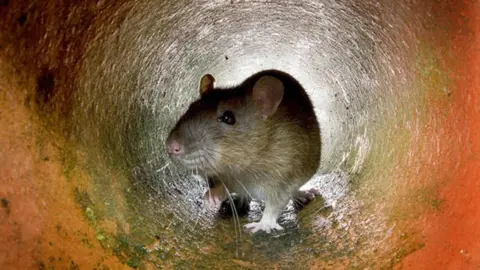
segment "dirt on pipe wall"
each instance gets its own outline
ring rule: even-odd
[[[0,1],[0,269],[7,269],[188,269],[192,268],[365,269],[480,269],[480,134],[479,41],[480,9],[478,1],[410,1],[401,3],[368,1],[88,1]],[[198,81],[206,73],[212,73],[220,86],[235,85],[257,71],[271,68],[280,69],[293,75],[305,88],[312,100],[320,123],[322,143],[322,159],[318,174],[307,184],[319,188],[321,195],[298,213],[289,206],[279,221],[286,230],[272,237],[264,234],[251,235],[241,231],[231,218],[219,218],[215,209],[206,208],[201,198],[207,184],[172,163],[166,154],[164,139],[179,117],[198,96]],[[248,216],[239,218],[241,225],[261,216],[257,203]]]

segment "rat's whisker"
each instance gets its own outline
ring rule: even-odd
[[[234,222],[234,226],[236,242],[236,256],[239,257],[239,241],[241,241],[241,229],[240,222],[237,210],[233,199],[229,190],[225,185],[226,184],[222,183],[227,194],[229,202],[230,202],[232,212],[234,219],[233,217]]]

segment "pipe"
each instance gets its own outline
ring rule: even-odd
[[[4,127],[0,135],[0,225],[0,264],[2,269],[44,267],[114,268],[201,267],[277,267],[322,269],[327,268],[470,269],[480,266],[480,204],[478,200],[480,167],[478,38],[479,10],[475,1],[412,1],[399,3],[367,1],[215,1],[173,2],[157,1],[87,2],[38,0],[34,2],[0,1],[0,125]],[[321,195],[297,214],[289,208],[281,222],[288,229],[277,237],[244,234],[232,219],[219,219],[214,210],[205,208],[201,199],[206,183],[170,163],[163,145],[170,129],[192,101],[198,98],[198,81],[203,74],[212,73],[221,86],[235,85],[256,71],[270,68],[286,71],[298,79],[311,97],[320,123],[322,140],[322,159],[318,174],[308,184],[321,189]],[[250,215],[239,219],[241,225],[261,214],[257,205]]]

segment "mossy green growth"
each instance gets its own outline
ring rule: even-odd
[[[106,236],[104,234],[103,230],[99,230],[96,235],[97,240],[102,241],[106,240]]]
[[[95,213],[91,208],[87,207],[85,210],[85,214],[89,221],[90,222],[94,225],[96,224],[96,219],[97,221],[95,214]]]
[[[420,42],[419,48],[416,57],[416,68],[418,76],[418,86],[424,96],[419,101],[424,104],[428,104],[431,102],[448,102],[453,90],[454,86],[453,80],[451,75],[452,73],[446,66],[442,64],[440,57],[436,51],[435,46],[427,42]]]
[[[429,186],[421,190],[419,194],[417,195],[419,196],[418,200],[423,204],[428,207],[429,207],[434,210],[440,210],[444,202],[439,196],[439,189],[437,186],[433,185],[434,186]]]
[[[423,243],[418,242],[416,243],[412,243],[411,245],[407,246],[403,246],[395,251],[394,255],[390,261],[390,265],[389,268],[392,269],[406,257],[410,254],[424,247],[426,245]]]
[[[60,153],[63,171],[64,176],[65,176],[68,181],[72,180],[75,174],[77,169],[78,159],[75,153],[70,146],[66,146],[61,149],[61,153]]]
[[[138,268],[146,257],[148,253],[144,246],[131,242],[126,235],[121,235],[116,237],[116,245],[113,249],[114,254],[119,257],[121,261],[129,266],[134,268]]]

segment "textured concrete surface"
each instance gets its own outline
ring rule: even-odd
[[[365,1],[214,1],[175,2],[155,1],[40,1],[0,1],[0,265],[2,269],[47,269],[198,268],[392,269],[478,269],[480,265],[480,169],[479,8],[478,1],[411,1],[402,3]],[[315,105],[322,132],[322,161],[318,176],[308,184],[318,187],[322,195],[297,214],[289,208],[281,220],[287,231],[273,237],[240,233],[232,219],[219,219],[213,209],[206,209],[201,199],[206,184],[172,164],[165,155],[164,142],[169,130],[191,101],[197,98],[197,82],[204,73],[212,73],[220,85],[236,84],[257,70],[275,68],[289,72],[303,84]],[[256,209],[247,217],[239,218],[242,224],[260,215]]]

